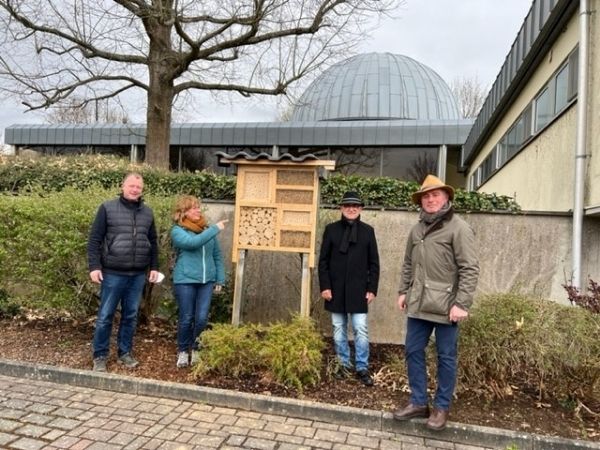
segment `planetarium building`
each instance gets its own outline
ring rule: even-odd
[[[419,181],[424,173],[436,173],[450,184],[464,187],[464,179],[459,166],[460,150],[472,125],[472,121],[460,118],[456,102],[446,82],[433,69],[406,56],[387,53],[370,53],[357,55],[332,66],[321,74],[304,92],[287,122],[201,123],[172,124],[170,159],[173,170],[194,170],[211,168],[218,171],[231,170],[217,166],[216,152],[233,154],[243,151],[247,153],[289,154],[295,157],[311,154],[336,161],[336,170],[342,173],[394,177]],[[118,153],[137,161],[144,159],[145,126],[96,124],[92,125],[12,125],[6,129],[6,143],[14,146],[17,154],[25,148],[47,154],[88,153]]]

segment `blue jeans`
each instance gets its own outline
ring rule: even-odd
[[[145,273],[134,275],[120,275],[108,273],[103,273],[103,280],[101,284],[100,303],[97,316],[96,325],[93,341],[93,358],[107,357],[109,353],[110,338],[112,330],[113,319],[118,306],[121,305],[121,317],[117,336],[118,356],[131,352],[133,339],[136,328],[139,308],[146,277]]]
[[[178,322],[177,339],[178,351],[189,351],[190,349],[197,350],[199,346],[198,342],[198,338],[202,331],[206,328],[214,283],[211,282],[203,284],[199,283],[179,284],[174,284],[174,292],[178,307]]]
[[[408,318],[405,348],[405,355],[410,389],[411,391],[410,402],[419,406],[424,406],[428,404],[427,386],[428,382],[426,360],[426,350],[431,334],[435,329],[435,339],[437,355],[437,388],[435,394],[433,406],[438,409],[449,410],[456,382],[457,366],[458,325],[442,324],[414,318]]]
[[[346,367],[351,367],[350,356],[350,351],[347,334],[348,324],[348,316],[350,316],[354,336],[355,358],[355,367],[357,371],[368,370],[369,349],[368,326],[367,313],[356,314],[336,313],[331,313],[333,329],[333,337],[336,354],[341,364]]]

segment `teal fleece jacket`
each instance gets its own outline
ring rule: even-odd
[[[171,230],[171,237],[172,245],[176,253],[176,261],[173,273],[173,284],[202,283],[212,282],[223,285],[225,281],[225,275],[222,254],[217,237],[220,231],[217,225],[211,225],[200,233],[195,233],[178,225],[174,225]]]

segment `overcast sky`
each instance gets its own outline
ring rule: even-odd
[[[531,0],[405,0],[404,5],[394,14],[395,18],[386,19],[364,43],[361,52],[387,52],[406,55],[434,69],[448,84],[458,77],[477,78],[482,85],[489,88],[495,79],[531,5]],[[185,120],[197,122],[264,121],[275,120],[278,116],[276,101],[257,97],[248,100],[234,94],[216,104],[210,96],[202,101],[196,115],[186,115]],[[23,112],[17,101],[0,100],[0,134],[6,126],[17,123],[43,123],[42,116]],[[143,107],[137,111],[130,116],[134,121],[144,120]]]

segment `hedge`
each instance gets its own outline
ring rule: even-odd
[[[81,190],[93,188],[112,189],[117,193],[124,174],[132,169],[144,174],[145,194],[171,196],[182,194],[195,195],[205,200],[235,200],[235,176],[218,175],[209,171],[185,172],[176,173],[158,170],[144,165],[132,166],[124,159],[112,156],[98,155],[79,155],[67,157],[43,157],[32,159],[13,157],[0,157],[0,192],[16,194],[35,191],[60,192],[69,186]],[[356,191],[364,200],[367,206],[386,208],[416,209],[411,200],[411,194],[420,188],[417,183],[389,177],[376,177],[332,175],[321,182],[321,204],[335,206],[346,190]],[[492,194],[473,192],[457,189],[454,204],[455,208],[462,211],[500,211],[515,212],[521,209],[511,197]]]

